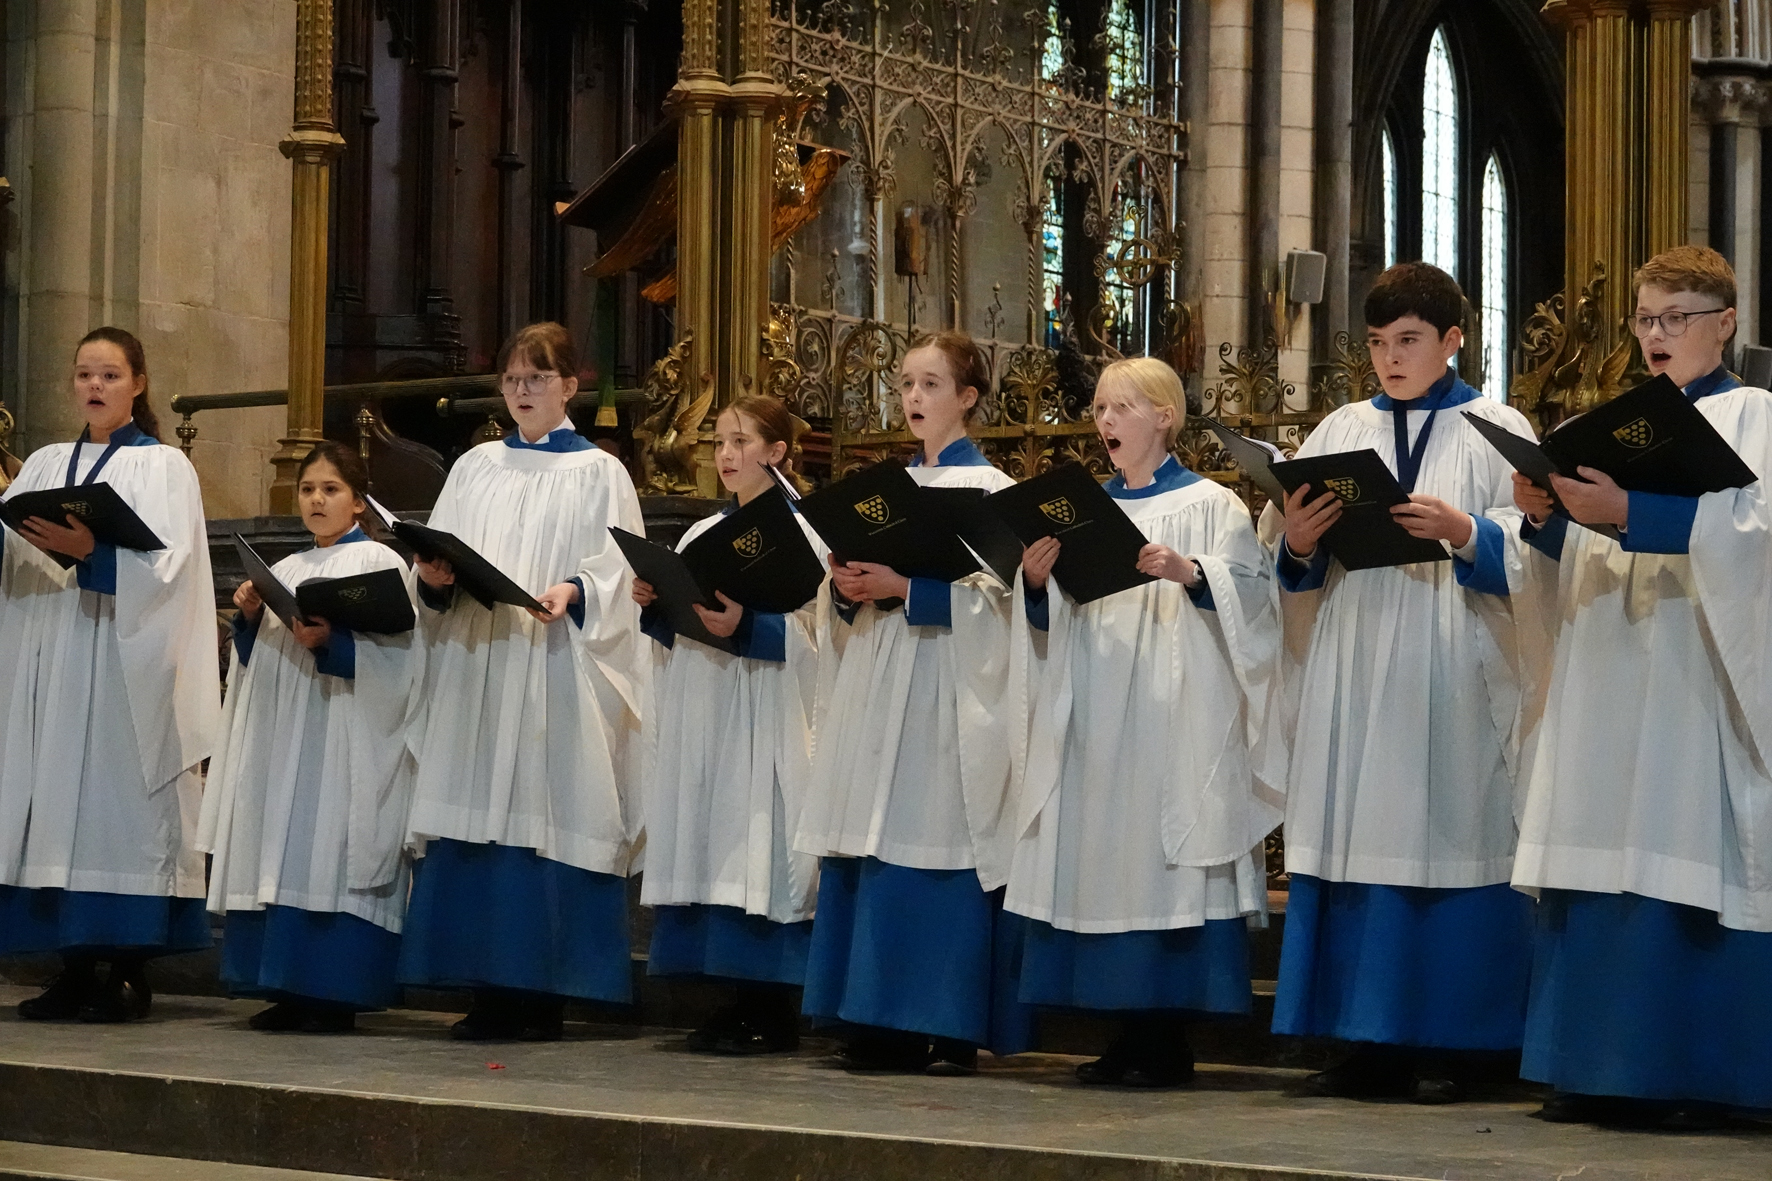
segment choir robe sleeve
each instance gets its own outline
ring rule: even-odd
[[[1699,408],[1754,472],[1763,477],[1747,487],[1700,496],[1690,536],[1689,558],[1695,590],[1708,632],[1715,640],[1715,659],[1761,767],[1772,765],[1772,594],[1772,504],[1768,501],[1765,476],[1772,471],[1772,393],[1756,388],[1741,388],[1699,400]],[[1747,883],[1752,890],[1772,886],[1772,798],[1762,798],[1764,775],[1730,776],[1731,805]]]

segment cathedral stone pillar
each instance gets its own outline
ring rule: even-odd
[[[1738,344],[1765,343],[1769,326],[1760,296],[1762,282],[1762,201],[1763,191],[1762,128],[1772,101],[1772,84],[1751,75],[1708,73],[1693,84],[1693,107],[1700,128],[1709,134],[1708,242],[1731,261],[1738,277]]]

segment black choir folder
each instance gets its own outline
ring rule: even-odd
[[[800,499],[799,509],[840,563],[867,562],[884,565],[905,576],[954,582],[980,570],[981,564],[961,536],[954,506],[964,498],[929,497],[924,494],[936,490],[920,487],[899,463],[887,460]],[[876,606],[886,611],[900,604],[899,600],[880,600]]]
[[[1249,438],[1213,419],[1195,415],[1195,420],[1204,425],[1217,439],[1226,452],[1250,480],[1258,486],[1282,510],[1287,492],[1271,470],[1274,463],[1283,461],[1282,457],[1263,443]]]
[[[1440,541],[1413,537],[1392,517],[1391,507],[1409,502],[1409,498],[1376,451],[1368,449],[1320,455],[1271,464],[1269,469],[1288,495],[1307,483],[1312,487],[1307,498],[1314,501],[1326,491],[1333,491],[1342,499],[1342,514],[1323,535],[1320,543],[1349,571],[1414,563],[1451,560],[1449,552]]]
[[[611,526],[610,533],[639,578],[650,584],[658,595],[658,605],[676,632],[724,651],[736,651],[734,641],[709,633],[692,607],[696,602],[714,610],[723,609],[714,592],[719,591],[751,611],[785,614],[799,609],[817,594],[825,572],[784,496],[772,490],[758,497],[708,529],[680,552]]]
[[[236,532],[232,539],[245,571],[268,608],[289,627],[296,620],[325,619],[331,626],[356,632],[395,634],[410,630],[416,621],[405,582],[399,571],[385,569],[339,577],[310,580],[293,589],[284,584],[245,539]]]
[[[371,496],[367,502],[393,535],[407,545],[420,557],[428,561],[447,560],[455,574],[456,584],[489,609],[497,602],[546,613],[542,605],[483,556],[452,534],[413,522],[397,519]]]
[[[1624,490],[1692,497],[1747,486],[1758,478],[1671,379],[1664,374],[1619,395],[1613,400],[1558,427],[1539,445],[1465,412],[1465,417],[1515,468],[1542,489],[1550,493],[1552,473],[1578,480],[1577,469],[1583,465],[1606,473]],[[1600,530],[1616,537],[1616,529],[1602,526]]]
[[[1074,602],[1085,603],[1155,580],[1137,569],[1138,554],[1148,540],[1081,463],[1069,463],[989,496],[988,502],[1025,545],[1050,536],[1058,539],[1061,547],[1051,574]]]
[[[166,545],[107,482],[16,493],[0,504],[0,518],[16,532],[27,518],[38,517],[57,525],[65,525],[67,517],[72,516],[86,525],[98,541],[126,549],[148,552],[164,549]],[[66,555],[50,554],[64,568],[75,565],[75,559]]]

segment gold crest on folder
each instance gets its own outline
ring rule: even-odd
[[[1653,440],[1654,436],[1651,424],[1645,418],[1638,418],[1632,422],[1613,431],[1613,435],[1622,445],[1635,449],[1646,448]]]
[[[872,524],[881,525],[886,524],[891,518],[890,507],[882,496],[874,495],[854,505],[855,511]]]
[[[1060,525],[1069,525],[1075,522],[1076,516],[1074,507],[1067,497],[1062,497],[1040,504],[1040,510],[1047,518]]]
[[[1357,501],[1361,495],[1361,489],[1357,482],[1350,478],[1326,478],[1324,482],[1330,490],[1336,493],[1343,501],[1350,502]]]
[[[368,588],[363,586],[353,586],[342,588],[339,592],[340,598],[347,602],[361,602],[368,597]]]
[[[762,546],[762,538],[759,530],[754,528],[732,541],[732,546],[739,555],[746,558],[754,558],[760,553]]]
[[[75,501],[73,502],[64,502],[61,507],[67,513],[83,518],[91,512],[91,507],[89,503],[84,501]]]

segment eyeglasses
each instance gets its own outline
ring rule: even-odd
[[[1695,317],[1722,312],[1725,307],[1692,312],[1670,311],[1654,316],[1637,315],[1631,318],[1631,328],[1635,336],[1641,338],[1651,333],[1659,321],[1663,332],[1669,338],[1681,336],[1686,332],[1689,321]]]
[[[501,377],[500,387],[502,392],[507,395],[514,394],[521,389],[532,395],[540,395],[548,389],[550,383],[561,378],[558,373],[538,373],[524,377],[506,374]]]

